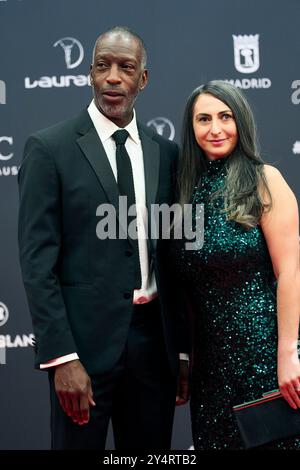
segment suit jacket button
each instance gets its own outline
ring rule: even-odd
[[[125,254],[127,257],[131,257],[133,254],[133,252],[129,250],[127,250],[126,249]]]
[[[131,297],[131,293],[127,292],[123,294],[124,298],[126,299],[130,299]]]

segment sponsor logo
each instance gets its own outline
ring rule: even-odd
[[[44,75],[38,78],[34,79],[30,77],[25,77],[24,81],[25,89],[46,88],[67,88],[71,86],[75,86],[79,87],[90,86],[90,76],[81,74],[76,75],[67,74],[69,75]],[[64,58],[67,69],[74,69],[80,65],[84,57],[84,50],[82,44],[77,39],[70,37],[65,37],[60,39],[53,44],[53,47],[61,46],[64,53]]]
[[[292,93],[291,97],[291,100],[294,105],[296,105],[300,104],[300,80],[294,80],[292,83],[291,88],[296,90]]]
[[[175,128],[172,122],[168,119],[164,117],[158,117],[151,119],[147,124],[148,127],[152,127],[158,134],[165,137],[170,140],[173,140],[175,136]]]
[[[77,39],[70,37],[66,37],[59,40],[53,44],[53,47],[58,47],[56,46],[60,45],[64,51],[66,65],[68,69],[72,69],[75,68],[80,65],[84,57],[84,50],[82,45]],[[72,61],[72,52],[75,47],[73,46],[76,46],[77,50],[77,58],[78,59],[73,62]]]
[[[2,166],[4,167],[0,167],[0,177],[3,176],[18,176],[19,166]]]
[[[270,79],[268,78],[245,78],[243,79],[226,79],[225,81],[230,83],[234,85],[239,88],[245,89],[249,89],[249,88],[253,89],[266,88],[270,88],[272,84]]]
[[[233,35],[234,49],[234,60],[235,68],[241,73],[251,73],[256,72],[259,68],[260,64],[259,55],[259,35],[258,34],[254,35],[239,35],[237,36]]]
[[[31,81],[30,77],[25,77],[25,89],[31,89],[39,87],[42,88],[65,88],[69,87],[73,85],[78,87],[89,86],[90,84],[90,80],[89,75],[85,76],[85,75],[68,75],[64,76],[43,76],[36,80]]]
[[[10,145],[13,145],[13,138],[11,137],[3,136],[1,137],[0,138],[0,145],[2,142],[6,142]],[[6,161],[12,158],[13,157],[13,153],[4,154],[0,152],[0,160],[4,160]]]
[[[256,72],[260,67],[259,37],[259,34],[249,35],[232,35],[234,50],[234,65],[237,71],[243,74],[250,74]],[[266,89],[271,87],[272,83],[270,78],[250,77],[245,78],[238,78],[224,79],[225,81],[230,83],[241,89]]]
[[[3,348],[13,348],[22,347],[20,348],[32,347],[34,342],[34,337],[33,333],[29,333],[31,334],[18,334],[14,336],[8,335],[0,335],[0,350]]]
[[[0,176],[17,176],[18,174],[19,167],[17,166],[0,166]],[[11,159],[14,155],[14,153],[10,152],[6,150],[0,150],[0,162],[3,161],[7,161]],[[11,146],[13,145],[13,137],[9,136],[4,136],[0,137],[0,146],[3,142],[4,148],[8,145]]]
[[[0,302],[0,326],[3,326],[7,321],[9,317],[9,311],[7,307],[4,303]]]
[[[6,348],[15,348],[22,347],[20,348],[32,347],[34,343],[34,333],[28,334],[18,334],[12,337],[10,334],[0,335],[0,365],[6,364]],[[2,302],[0,302],[0,327],[6,324],[9,318],[9,311],[6,305]]]
[[[7,307],[4,303],[0,302],[0,326],[1,326],[5,325],[9,317],[9,312]],[[1,344],[1,340],[0,343],[0,365],[6,364],[6,350],[5,345]]]
[[[34,342],[34,336],[31,332],[30,334],[18,334],[14,336],[8,335],[10,334],[4,335],[0,335],[0,365],[5,365],[7,362],[6,357],[6,353],[7,349],[14,348],[25,348],[32,347]]]
[[[6,85],[4,81],[0,80],[0,104],[6,104]]]
[[[292,150],[294,154],[300,154],[300,141],[296,141],[293,146],[293,150]]]

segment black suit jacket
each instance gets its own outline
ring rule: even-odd
[[[96,214],[97,207],[104,203],[111,203],[118,209],[118,188],[106,154],[87,111],[83,111],[76,117],[35,133],[28,139],[19,173],[20,202],[19,219],[19,242],[21,267],[36,339],[36,365],[76,351],[89,373],[102,373],[111,369],[120,356],[125,344],[131,317],[134,285],[134,262],[129,239],[99,240],[96,235],[96,228],[99,218]],[[147,205],[174,202],[174,188],[178,155],[177,145],[164,139],[148,128],[138,125],[143,151]],[[169,240],[148,240],[150,259],[156,275],[167,350],[172,369],[176,373],[178,362],[178,353],[187,350],[175,292],[174,280],[168,269]]]

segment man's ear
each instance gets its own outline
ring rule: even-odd
[[[145,69],[142,74],[140,81],[140,83],[139,88],[141,92],[146,86],[148,82],[148,71],[149,70]]]
[[[93,86],[93,81],[92,72],[93,66],[91,63],[90,67],[90,71],[89,75],[90,81],[91,86]]]

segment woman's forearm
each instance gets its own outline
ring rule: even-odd
[[[277,295],[278,334],[278,353],[292,352],[297,350],[298,337],[299,333],[300,300],[300,271],[298,270],[295,272],[289,272],[287,271],[279,274],[278,278]]]

